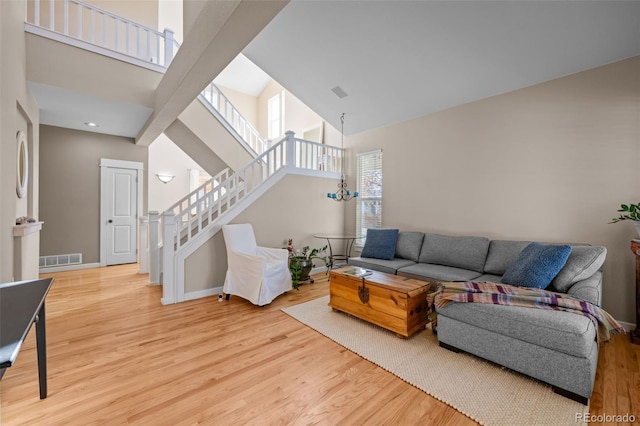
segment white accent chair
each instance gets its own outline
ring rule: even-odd
[[[261,306],[271,303],[276,297],[292,288],[291,276],[288,266],[288,250],[261,247],[257,246],[253,229],[251,224],[223,225],[222,229],[227,251],[228,268],[225,279],[223,290],[228,300],[229,295],[237,295],[256,305]]]

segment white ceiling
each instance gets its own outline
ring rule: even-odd
[[[214,79],[214,83],[218,86],[229,88],[256,97],[260,94],[271,79],[264,71],[249,60],[243,54],[239,54],[233,61],[229,63],[225,69]]]
[[[242,52],[251,60],[238,56],[216,79],[216,83],[246,93],[258,95],[271,76],[336,128],[340,128],[339,115],[346,112],[345,134],[352,134],[402,121],[634,56],[640,55],[640,1],[384,1],[292,0]],[[153,111],[149,108],[95,97],[30,82],[29,87],[40,105],[42,124],[131,137],[135,137]],[[338,85],[349,95],[341,100],[330,90]],[[97,122],[101,127],[93,129],[83,125],[88,121]]]
[[[153,112],[151,108],[97,97],[38,83],[28,82],[28,87],[38,103],[40,110],[40,124],[113,135],[135,138]],[[87,127],[86,122],[95,122],[100,127]]]
[[[345,133],[352,134],[402,121],[634,56],[640,55],[640,1],[312,1],[294,0],[243,50],[244,54],[322,117],[339,129],[339,114],[346,112]],[[349,95],[341,100],[330,90],[338,85]]]

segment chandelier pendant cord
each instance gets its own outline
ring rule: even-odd
[[[333,199],[335,201],[348,201],[359,196],[359,194],[357,191],[352,194],[350,190],[347,189],[347,185],[345,181],[345,163],[344,140],[344,124],[345,112],[340,116],[341,124],[341,150],[342,154],[341,165],[341,176],[340,181],[338,184],[338,190],[334,193],[327,193],[327,198]]]

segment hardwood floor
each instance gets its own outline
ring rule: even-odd
[[[147,275],[137,275],[137,264],[51,274],[56,280],[47,300],[47,318],[49,398],[39,400],[34,330],[30,332],[15,365],[7,370],[0,384],[1,425],[92,425],[151,424],[155,425],[228,424],[381,424],[464,425],[476,423],[460,413],[347,350],[281,312],[281,308],[328,294],[328,283],[324,274],[318,275],[314,285],[307,284],[278,298],[270,305],[259,308],[237,297],[221,303],[214,297],[168,306],[160,305],[161,288],[147,286]],[[591,406],[591,414],[632,414],[640,418],[640,346],[630,346],[627,336],[617,336],[602,348]]]

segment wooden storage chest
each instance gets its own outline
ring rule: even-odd
[[[335,310],[347,313],[364,320],[395,332],[400,337],[407,338],[425,326],[429,321],[430,307],[427,300],[432,285],[428,282],[375,271],[362,278],[348,273],[355,268],[349,266],[330,271],[330,298],[329,305]]]

